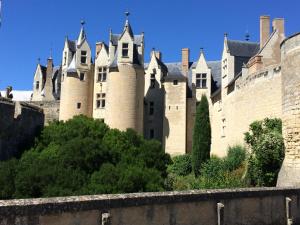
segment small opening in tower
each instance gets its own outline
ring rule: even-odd
[[[173,85],[178,85],[178,80],[173,80]]]
[[[77,109],[80,109],[81,107],[81,103],[77,103]]]
[[[84,73],[80,73],[80,81],[84,81],[85,75]]]
[[[129,57],[129,44],[127,43],[122,43],[122,57],[126,57],[124,58]]]
[[[36,88],[38,91],[39,87],[39,81],[37,81],[36,84]]]
[[[154,129],[150,129],[150,133],[149,138],[152,139],[154,138]]]
[[[87,62],[87,51],[81,51],[81,62],[82,64],[86,64]]]

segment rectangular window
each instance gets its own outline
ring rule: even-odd
[[[80,109],[81,107],[81,103],[77,103],[77,109]]]
[[[107,68],[105,67],[99,67],[98,70],[98,75],[97,82],[105,82],[107,77]]]
[[[85,74],[84,73],[80,73],[80,81],[84,81],[85,78]]]
[[[122,57],[129,57],[129,44],[127,43],[123,43],[122,46]]]
[[[86,64],[87,62],[87,51],[81,51],[81,62],[82,64]]]
[[[154,113],[154,102],[150,102],[149,107],[149,115],[153,115]]]
[[[207,88],[207,75],[206,73],[202,73],[200,74],[196,74],[196,88]]]
[[[106,94],[104,93],[100,93],[98,95],[97,93],[96,106],[97,109],[101,108],[105,108],[106,100],[105,102]]]
[[[156,79],[155,78],[155,74],[151,74],[150,81],[150,88],[155,88],[155,83]]]
[[[154,138],[154,129],[150,129],[150,131],[149,138],[152,139]]]
[[[39,87],[39,81],[36,81],[36,88],[38,91]]]
[[[178,85],[178,80],[173,80],[173,85]]]

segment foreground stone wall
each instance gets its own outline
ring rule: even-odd
[[[285,189],[263,188],[261,189],[221,190],[157,193],[149,193],[114,195],[88,196],[61,198],[37,199],[4,201],[0,201],[0,225],[7,225],[87,225],[201,225],[211,225],[215,224],[238,225],[286,225],[288,218],[295,225],[300,224],[299,203],[300,199],[300,189]]]
[[[34,106],[30,104],[19,102],[14,102],[4,98],[0,98],[0,160],[5,160],[10,158],[19,156],[20,153],[33,143],[36,136],[40,131],[44,124],[44,116],[43,111],[41,108]]]

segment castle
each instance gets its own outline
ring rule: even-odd
[[[161,52],[153,50],[149,64],[144,62],[144,33],[138,35],[134,34],[127,15],[123,30],[119,35],[110,31],[108,44],[101,42],[96,43],[96,55],[94,60],[83,23],[77,40],[65,39],[61,66],[54,67],[52,56],[48,60],[47,67],[38,64],[34,78],[32,101],[43,107],[47,118],[47,111],[52,119],[67,120],[76,115],[81,114],[102,120],[112,128],[124,130],[130,127],[148,139],[156,139],[161,141],[166,152],[172,155],[189,153],[192,148],[193,129],[197,104],[200,100],[202,95],[206,95],[209,101],[209,107],[212,130],[212,154],[224,156],[229,145],[244,144],[243,135],[253,121],[267,118],[282,117],[282,93],[281,52],[280,45],[285,38],[284,19],[274,19],[271,26],[270,16],[260,16],[260,43],[248,41],[232,40],[225,33],[221,60],[208,62],[202,49],[198,61],[190,62],[190,50],[186,48],[182,49],[182,62],[164,63]]]

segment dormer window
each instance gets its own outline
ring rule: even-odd
[[[207,88],[207,75],[206,73],[202,73],[200,74],[196,74],[196,88],[202,89]]]
[[[39,81],[36,81],[36,90],[40,89],[39,88]]]
[[[85,78],[85,74],[84,73],[80,73],[80,81],[84,81]]]
[[[81,64],[86,64],[87,62],[87,51],[81,51]]]
[[[98,70],[98,76],[97,81],[100,82],[105,82],[107,77],[107,68],[105,67],[99,67]]]
[[[150,81],[150,88],[155,88],[155,74],[151,74]]]
[[[129,57],[129,44],[127,43],[122,43],[122,57],[126,58]]]

